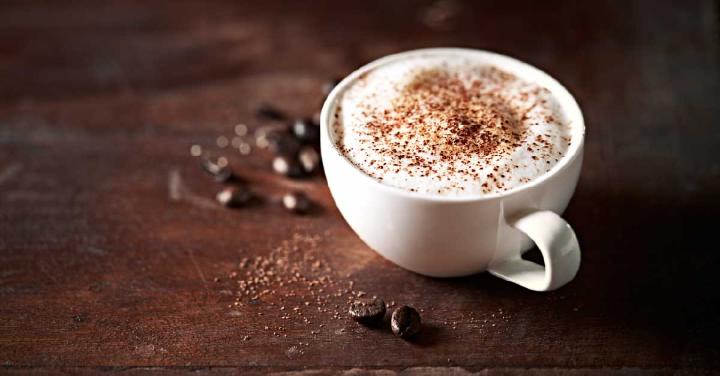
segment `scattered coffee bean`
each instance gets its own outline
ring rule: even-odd
[[[322,88],[323,92],[323,95],[326,96],[330,94],[330,93],[334,88],[340,81],[342,80],[338,78],[334,78],[324,83]]]
[[[203,169],[209,174],[213,176],[216,181],[223,183],[230,181],[233,177],[233,173],[231,168],[227,164],[227,162],[223,163],[214,162],[209,159],[203,159],[202,164]]]
[[[256,111],[256,114],[260,117],[268,120],[281,121],[285,120],[287,118],[285,114],[280,110],[273,106],[269,104],[264,103],[259,106]]]
[[[239,207],[243,206],[249,202],[252,196],[252,195],[248,188],[243,185],[239,186],[232,186],[226,187],[218,193],[216,197],[218,201],[224,206],[229,207]]]
[[[351,303],[348,313],[352,319],[364,324],[368,324],[380,322],[384,318],[386,311],[386,305],[382,299],[374,298],[370,299],[358,299]]]
[[[283,155],[274,157],[272,165],[273,169],[278,174],[290,177],[298,177],[302,175],[302,168],[298,162],[294,158],[290,158]]]
[[[304,193],[295,191],[285,194],[282,199],[283,204],[286,209],[294,213],[298,214],[302,214],[307,212],[311,208],[312,203],[308,197]]]
[[[391,318],[391,328],[394,334],[400,338],[407,339],[417,334],[421,328],[421,319],[419,313],[414,308],[407,306],[401,306],[394,311]]]
[[[320,134],[319,126],[315,124],[309,119],[296,119],[293,123],[291,127],[293,133],[295,137],[299,140],[303,142],[316,142],[319,140]]]
[[[298,159],[303,169],[307,173],[311,173],[315,172],[318,168],[320,164],[320,157],[318,153],[314,147],[306,146],[300,150],[298,155]]]

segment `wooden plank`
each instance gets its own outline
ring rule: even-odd
[[[0,234],[0,364],[17,373],[41,373],[68,367],[81,373],[137,367],[179,367],[178,374],[194,367],[230,367],[217,372],[297,370],[338,372],[355,368],[393,372],[412,367],[453,367],[490,374],[511,374],[521,370],[539,374],[650,373],[700,372],[718,367],[719,293],[711,287],[720,257],[714,250],[714,226],[720,207],[720,163],[717,158],[718,29],[715,2],[613,4],[455,3],[457,9],[447,24],[423,23],[433,3],[367,1],[357,4],[329,2],[305,3],[83,2],[67,4],[4,2],[0,8]],[[343,222],[321,177],[293,182],[272,175],[269,153],[257,150],[248,157],[224,152],[264,201],[243,210],[224,210],[212,201],[219,187],[205,175],[187,151],[193,142],[211,146],[218,135],[231,135],[234,124],[244,122],[253,130],[262,125],[252,113],[261,102],[273,102],[295,116],[310,115],[319,108],[322,82],[385,54],[417,47],[447,45],[487,48],[516,56],[551,72],[578,97],[589,123],[586,160],[578,191],[566,214],[578,233],[584,251],[582,271],[570,286],[547,294],[532,293],[485,275],[446,280],[426,278],[401,270],[368,249]],[[346,289],[421,308],[426,330],[415,344],[395,339],[388,331],[361,327],[343,317],[348,294]],[[287,283],[297,273],[306,278],[280,287],[278,280],[262,286],[271,290],[256,301],[244,294],[238,306],[232,304],[248,269],[237,266],[243,258],[274,261],[272,269]],[[305,218],[288,215],[277,203],[279,195],[290,189],[304,189],[321,208]],[[283,269],[274,262],[283,257],[290,269]]]

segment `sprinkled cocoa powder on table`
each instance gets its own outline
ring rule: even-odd
[[[290,238],[271,248],[268,254],[250,258],[244,257],[224,275],[216,281],[224,294],[232,297],[228,303],[229,315],[237,317],[250,315],[269,323],[278,321],[270,318],[278,318],[287,324],[262,326],[262,330],[268,334],[277,337],[287,337],[289,330],[300,327],[304,337],[309,338],[317,336],[330,320],[346,320],[347,305],[356,298],[364,296],[365,292],[354,290],[355,283],[347,273],[343,274],[332,268],[323,256],[318,247],[321,240],[319,235],[294,233]],[[313,322],[310,318],[310,311],[321,312],[326,319],[322,322]],[[307,346],[301,342],[299,346]]]

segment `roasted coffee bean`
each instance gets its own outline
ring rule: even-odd
[[[273,169],[278,174],[294,178],[302,176],[303,171],[301,166],[294,157],[292,158],[282,155],[274,157],[272,165]]]
[[[330,94],[330,93],[334,88],[341,80],[342,79],[337,78],[333,78],[323,84],[322,88],[324,96],[326,96]]]
[[[313,123],[311,119],[296,119],[291,126],[292,132],[297,139],[304,143],[315,142],[319,141],[320,134],[320,130],[319,126]]]
[[[294,213],[299,214],[303,214],[307,212],[311,207],[312,203],[308,197],[304,193],[295,191],[296,192],[290,192],[284,195],[282,199],[283,205],[286,209]]]
[[[407,306],[401,306],[394,311],[391,318],[391,328],[394,334],[400,338],[407,339],[417,334],[421,328],[421,319],[419,313],[414,308]]]
[[[258,117],[263,118],[267,120],[282,121],[286,120],[287,116],[282,111],[275,107],[267,103],[263,103],[256,109],[256,113]]]
[[[233,179],[233,171],[227,164],[223,164],[215,162],[209,159],[203,159],[202,164],[203,169],[209,174],[212,175],[217,182],[225,183]]]
[[[320,164],[320,157],[318,153],[314,147],[308,146],[304,146],[300,151],[298,155],[298,159],[303,169],[307,173],[311,173],[315,172],[318,168]]]
[[[364,324],[378,323],[384,318],[386,311],[386,305],[382,299],[374,298],[369,299],[358,299],[351,303],[348,312],[351,318],[354,320]]]
[[[248,188],[243,185],[238,186],[232,186],[226,187],[218,193],[216,197],[218,202],[227,207],[240,207],[246,205],[251,199],[252,195]]]

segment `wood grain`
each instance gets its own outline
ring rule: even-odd
[[[710,374],[720,366],[720,293],[713,285],[718,264],[716,221],[720,212],[720,174],[717,94],[720,90],[718,2],[661,3],[461,2],[212,2],[170,1],[49,2],[4,1],[0,6],[0,361],[2,373],[168,372],[326,374],[330,373],[489,374]],[[245,122],[252,130],[261,125],[252,112],[262,102],[274,103],[296,116],[313,114],[320,104],[322,83],[387,53],[428,46],[460,46],[489,49],[515,56],[552,73],[574,93],[584,110],[588,128],[585,163],[578,190],[565,216],[579,234],[584,262],[576,281],[558,291],[538,295],[486,275],[455,279],[429,279],[399,269],[372,252],[350,230],[336,210],[322,177],[292,182],[272,175],[268,152],[254,152],[249,158],[230,153],[232,164],[266,200],[243,210],[223,210],[212,200],[219,187],[205,176],[187,150],[193,142],[212,147],[216,135],[231,135],[234,123]],[[311,321],[325,325],[315,336],[301,323],[282,319],[276,307],[292,299],[276,293],[253,305],[229,308],[227,275],[243,257],[264,257],[295,234],[321,237],[319,245],[298,252],[311,252],[330,266],[337,280],[354,280],[356,290],[424,309],[425,331],[416,344],[398,340],[386,331],[368,329],[325,312],[305,311]],[[287,215],[277,203],[277,196],[290,189],[303,189],[322,207],[305,218]],[[263,327],[285,325],[287,337],[273,335]],[[327,304],[344,304],[344,296]],[[437,12],[450,14],[438,22]]]

